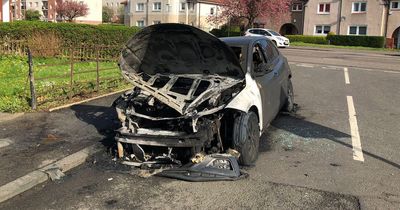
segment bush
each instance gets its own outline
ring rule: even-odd
[[[42,16],[38,10],[36,10],[28,9],[30,10],[26,10],[25,15],[25,19],[29,21],[35,21],[40,20],[41,16]]]
[[[231,31],[220,29],[213,29],[209,32],[212,34],[216,36],[217,37],[226,37],[231,36],[229,37],[236,36],[241,36],[241,35],[240,31],[232,31],[231,29]]]
[[[327,38],[330,42],[330,44],[334,45],[351,46],[359,46],[377,48],[382,48],[384,47],[385,39],[383,36],[365,36],[345,35],[328,35]]]
[[[131,27],[111,25],[99,25],[97,26],[93,25],[70,23],[54,23],[37,21],[33,22],[25,21],[17,21],[10,23],[0,23],[0,38],[12,40],[27,40],[38,32],[44,34],[54,33],[60,38],[64,46],[75,46],[83,43],[89,45],[123,45],[140,29],[136,27]],[[45,45],[46,41],[42,44]]]
[[[114,13],[113,9],[106,6],[103,6],[102,18],[102,22],[105,23],[109,23],[111,22],[114,15]]]
[[[328,44],[328,41],[325,36],[320,36],[302,35],[286,35],[286,36],[290,41],[291,42],[301,42],[305,43],[320,44]]]

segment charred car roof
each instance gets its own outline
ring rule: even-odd
[[[157,24],[145,28],[138,32],[126,45],[122,51],[120,64],[126,67],[122,69],[128,73],[144,73],[148,75],[163,74],[200,74],[226,76],[236,78],[244,78],[244,72],[236,56],[227,44],[210,34],[194,27],[188,25],[178,24]]]

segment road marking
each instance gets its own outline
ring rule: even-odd
[[[315,65],[308,64],[298,64],[296,65],[300,67],[313,68],[314,66]]]
[[[391,73],[400,74],[400,72],[392,71],[384,70],[386,71],[382,71],[386,73]]]
[[[349,75],[347,66],[346,68],[345,66],[344,71],[345,83],[348,84],[350,84]]]
[[[321,68],[325,69],[340,70],[344,68],[343,66],[336,66],[323,64],[311,63],[305,63],[293,62],[289,62],[290,65],[295,65],[303,67],[321,67]],[[353,65],[352,70],[356,70],[374,72],[379,72],[395,74],[400,74],[400,71],[388,70],[372,69],[357,67],[354,66]],[[322,68],[324,67],[326,67],[326,68]]]
[[[12,144],[12,141],[10,139],[6,138],[7,139],[0,139],[0,148],[10,146],[8,145]]]
[[[349,121],[351,130],[351,134],[353,150],[353,159],[359,161],[364,162],[364,158],[363,154],[359,132],[356,115],[355,109],[352,96],[347,96],[348,109],[349,115]]]

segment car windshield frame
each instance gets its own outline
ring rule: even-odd
[[[236,51],[232,48],[241,48],[242,57],[240,58],[237,57],[238,61],[239,61],[241,66],[244,71],[248,72],[247,64],[248,60],[248,47],[247,45],[233,44],[226,43],[235,53],[236,55]]]

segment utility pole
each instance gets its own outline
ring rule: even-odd
[[[385,23],[385,27],[384,34],[385,40],[387,37],[388,29],[388,25],[390,13],[390,8],[391,0],[384,0],[384,5],[386,12]]]
[[[337,34],[338,35],[340,35],[341,30],[342,14],[342,4],[343,0],[340,0],[339,5],[338,19]]]
[[[148,25],[149,17],[149,0],[146,0],[146,18],[145,16],[146,20],[146,26],[145,24],[146,28],[149,24]]]

